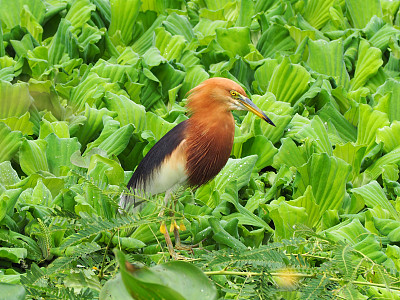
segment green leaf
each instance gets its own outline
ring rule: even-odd
[[[134,125],[128,124],[118,129],[105,139],[99,143],[96,143],[97,139],[94,143],[91,143],[90,149],[97,147],[106,151],[109,156],[114,155],[119,155],[127,146],[134,129]]]
[[[350,81],[349,75],[346,70],[346,67],[344,61],[344,54],[343,41],[339,40],[328,42],[321,40],[313,41],[308,39],[308,44],[309,54],[307,62],[311,69],[319,73],[330,76],[334,79],[337,85],[348,89]],[[329,5],[329,1],[323,1],[324,5]],[[314,3],[317,3],[321,1],[311,1]]]
[[[289,167],[295,166],[294,167],[298,168],[306,163],[308,159],[305,152],[300,149],[291,138],[282,138],[282,144],[278,152],[274,157],[272,166],[278,170],[283,163],[285,165]]]
[[[217,293],[215,287],[203,273],[202,271],[192,264],[181,261],[173,261],[169,262],[149,268],[146,267],[138,269],[130,264],[125,263],[125,258],[121,252],[117,252],[118,259],[120,264],[122,280],[132,297],[140,299],[217,299]],[[130,269],[133,271],[128,271]]]
[[[144,130],[146,125],[146,119],[145,115],[146,113],[145,108],[141,105],[134,102],[125,96],[123,95],[116,95],[112,93],[107,92],[104,100],[107,108],[111,111],[114,111],[118,113],[116,120],[120,122],[121,125],[125,125],[132,124],[135,126],[135,132],[140,132]]]
[[[263,32],[257,44],[257,49],[265,58],[270,57],[274,57],[276,53],[284,52],[292,49],[296,47],[296,42],[292,38],[288,30],[284,26],[277,24],[272,24],[268,29]]]
[[[268,140],[265,136],[261,135],[256,135],[258,136],[253,137],[246,141],[243,145],[242,152],[242,156],[258,155],[258,159],[254,167],[254,171],[259,171],[264,168],[272,164],[274,156],[278,151],[274,146],[271,141]]]
[[[377,130],[376,142],[378,143],[383,142],[384,144],[384,150],[386,153],[390,152],[396,148],[400,146],[400,121],[395,120],[391,123],[390,127],[386,126]]]
[[[233,236],[222,227],[221,223],[218,219],[214,217],[210,217],[208,220],[212,230],[214,234],[213,239],[220,244],[225,245],[235,250],[240,250],[245,251],[246,247],[242,242]]]
[[[248,183],[249,179],[254,167],[257,160],[257,155],[253,155],[240,159],[229,159],[226,165],[216,177],[207,184],[202,186],[197,189],[196,194],[196,198],[206,204],[207,206],[215,208],[219,203],[214,203],[214,200],[208,192],[210,186],[213,186],[213,190],[218,191],[221,195],[225,190],[226,185],[230,182],[236,180],[238,189],[240,189]]]
[[[250,41],[250,32],[249,28],[243,27],[235,27],[231,28],[216,28],[216,40],[221,46],[224,49],[229,53],[230,57],[234,57],[237,55],[242,56],[242,57],[249,53],[250,49],[249,47]]]
[[[343,160],[352,166],[352,179],[350,180],[354,181],[360,172],[360,171],[362,160],[364,156],[366,148],[365,146],[357,146],[352,143],[348,142],[350,143],[336,145],[334,150],[333,151],[334,156],[339,158]]]
[[[28,111],[33,100],[29,93],[28,84],[22,83],[11,84],[2,80],[0,83],[0,97],[3,101],[0,102],[0,119],[4,119],[10,117],[19,117],[24,115]]]
[[[32,135],[33,133],[33,129],[34,125],[30,120],[30,116],[29,112],[26,112],[25,114],[20,117],[9,117],[5,119],[0,119],[0,122],[2,122],[6,124],[13,131],[20,131],[25,135]]]
[[[60,138],[58,137],[53,133],[44,138],[47,143],[46,154],[49,170],[52,173],[56,176],[63,176],[67,175],[69,169],[71,169],[74,167],[70,160],[71,155],[75,152],[80,149],[81,146],[77,139],[78,138]],[[67,167],[67,169],[63,171],[62,167]]]
[[[183,49],[185,48],[185,42],[186,42],[184,37],[180,35],[172,35],[168,32],[162,27],[155,29],[155,46],[159,49],[160,53],[165,59],[169,61],[174,59],[177,60],[181,57]]]
[[[334,1],[335,0],[321,1],[315,0],[311,0],[307,2],[307,3],[304,14],[304,18],[306,19],[309,24],[317,29],[321,29],[330,18],[331,17],[330,13],[330,9],[333,7]]]
[[[192,41],[195,37],[192,27],[187,17],[183,15],[179,15],[176,13],[171,13],[163,23],[163,25],[166,29],[168,31],[174,36],[179,35],[184,37],[188,42]]]
[[[295,180],[297,187],[294,197],[298,197],[304,195],[308,186],[310,185],[315,199],[315,203],[320,206],[321,215],[328,210],[336,210],[340,208],[345,196],[347,178],[352,168],[347,163],[340,159],[333,157],[331,157],[325,153],[320,154],[313,154],[308,162],[298,169],[298,173]]]
[[[42,1],[38,0],[20,0],[12,1],[2,0],[0,3],[1,10],[0,11],[0,18],[6,29],[10,30],[16,26],[21,24],[21,10],[22,12],[25,5],[26,5],[28,9],[31,13],[33,18],[39,23],[41,23],[45,15],[46,10],[46,6]]]
[[[100,291],[99,300],[112,300],[127,299],[125,300],[133,299],[130,295],[122,280],[121,275],[119,272],[116,276],[106,282]]]
[[[374,217],[373,218],[374,224],[376,228],[382,235],[387,236],[390,241],[393,242],[399,242],[400,240],[400,224],[399,220],[386,219],[382,219]]]
[[[1,282],[0,283],[0,291],[1,289],[2,293],[0,296],[0,300],[6,300],[11,299],[20,300],[24,300],[26,295],[26,291],[22,285],[12,284]]]
[[[19,154],[20,163],[22,171],[26,174],[29,175],[36,173],[40,171],[45,171],[49,172],[49,167],[47,159],[45,154],[48,146],[47,142],[44,140],[24,140],[22,143]]]
[[[14,248],[0,247],[0,256],[1,258],[15,263],[19,263],[22,259],[26,258],[27,254],[27,250],[23,248]]]
[[[377,73],[378,69],[382,66],[383,62],[382,58],[382,52],[377,48],[369,46],[368,42],[362,39],[360,42],[358,52],[358,58],[355,71],[354,78],[350,80],[350,85],[352,92],[364,86],[368,79]]]
[[[95,154],[90,157],[90,163],[88,167],[88,174],[94,179],[100,182],[105,182],[109,184],[115,185],[119,185],[123,183],[124,177],[124,172],[121,166],[117,162],[107,158],[105,158],[97,154]]]
[[[362,186],[351,190],[356,196],[361,198],[365,203],[368,207],[373,208],[379,205],[380,207],[389,211],[392,217],[399,221],[400,217],[396,210],[387,198],[383,190],[380,186],[377,181],[374,180],[368,184]]]
[[[84,24],[85,24],[90,20],[92,11],[96,11],[96,6],[92,4],[89,0],[74,0],[65,17],[66,21],[67,19],[75,29],[82,28]]]
[[[397,163],[400,161],[400,146],[392,151],[386,154],[378,159],[370,166],[365,170],[365,173],[368,174],[369,178],[373,180],[376,180],[381,173],[383,172],[383,168],[388,165],[392,164]]]
[[[130,0],[126,1],[122,0],[110,0],[111,8],[111,23],[109,29],[109,35],[112,37],[116,35],[120,35],[122,39],[123,45],[128,45],[131,43],[133,36],[134,24],[138,15],[141,3],[141,0]]]
[[[0,162],[6,161],[11,159],[18,150],[23,140],[23,137],[21,132],[17,131],[11,131],[9,127],[2,122],[0,122]]]
[[[291,64],[288,58],[284,58],[280,65],[275,68],[268,86],[268,91],[273,93],[278,101],[287,102],[293,105],[306,91],[311,77],[304,67],[296,64]]]
[[[361,28],[365,27],[370,20],[374,15],[382,18],[382,11],[381,6],[379,0],[345,0],[346,6],[349,13],[351,21],[356,28]]]
[[[312,191],[312,187],[308,186],[304,194],[304,195],[301,196],[294,200],[289,201],[286,203],[292,206],[305,208],[305,212],[307,213],[308,217],[303,224],[311,228],[313,228],[318,225],[322,216],[324,212],[321,212],[320,209],[319,205],[317,205],[313,194]]]
[[[10,161],[5,161],[1,163],[0,164],[0,185],[9,186],[7,185],[12,185],[20,181],[19,177],[17,173],[13,168]]]
[[[280,241],[284,239],[288,239],[292,237],[296,229],[295,224],[303,224],[307,223],[308,216],[305,207],[298,207],[290,205],[284,201],[281,201],[277,203],[273,201],[268,207],[269,211],[269,215],[274,223],[275,230],[274,234],[277,241]]]
[[[355,142],[357,138],[357,130],[338,110],[333,104],[327,103],[322,109],[318,111],[318,114],[323,121],[326,122],[331,121],[341,138],[348,142]]]
[[[61,21],[58,27],[57,31],[55,35],[51,41],[48,52],[48,60],[51,65],[55,65],[60,63],[62,59],[65,54],[70,58],[78,58],[78,45],[77,47],[78,42],[75,35],[73,33],[73,28],[72,23],[65,19],[61,19]]]
[[[356,145],[363,145],[367,146],[366,153],[367,153],[374,147],[377,133],[379,128],[382,128],[389,125],[389,121],[386,114],[376,110],[371,109],[370,105],[362,104],[359,107],[359,118],[357,140]]]
[[[384,96],[390,95],[385,104],[383,96],[375,108],[383,112],[387,113],[390,121],[392,122],[396,120],[400,121],[400,105],[397,100],[400,95],[400,82],[394,79],[390,78],[382,85],[377,89],[377,94]],[[379,97],[374,97],[377,98]]]

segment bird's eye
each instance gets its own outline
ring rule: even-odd
[[[230,94],[235,97],[239,95],[238,94],[236,91],[232,90],[231,92],[230,90]]]

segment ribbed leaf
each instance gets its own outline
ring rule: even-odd
[[[250,49],[249,47],[250,41],[250,29],[245,27],[235,27],[231,28],[226,28],[228,29],[220,28],[216,28],[216,41],[220,44],[222,48],[226,50],[230,57],[234,57],[237,55],[242,56],[242,57],[249,53]]]
[[[86,103],[84,115],[86,119],[85,123],[79,127],[79,131],[78,129],[75,134],[72,134],[72,136],[76,136],[81,144],[85,145],[99,134],[103,128],[103,117],[106,116],[112,117],[115,116],[115,113],[110,111],[105,108],[99,109],[89,107]]]
[[[146,127],[146,119],[145,115],[146,113],[145,108],[141,105],[134,102],[128,98],[122,95],[119,96],[109,92],[107,92],[104,100],[106,104],[106,106],[110,111],[114,111],[118,113],[116,120],[120,122],[121,125],[125,125],[132,124],[135,126],[135,132],[139,132],[143,131]]]
[[[15,184],[20,181],[19,177],[16,171],[12,168],[11,163],[10,161],[5,161],[1,163],[0,164],[0,184],[6,186]]]
[[[399,147],[395,149],[376,160],[374,163],[365,170],[365,173],[368,174],[369,178],[375,181],[378,177],[383,171],[383,167],[387,165],[393,164],[397,164],[400,160],[400,147]]]
[[[379,233],[383,235],[388,237],[390,241],[395,242],[399,242],[400,240],[400,224],[399,220],[386,219],[382,219],[374,217],[373,219],[376,229],[378,229]]]
[[[40,42],[42,41],[42,37],[43,29],[35,17],[26,6],[23,6],[21,12],[21,26],[26,28],[36,41]]]
[[[29,93],[28,84],[22,83],[11,84],[5,81],[0,81],[0,119],[4,119],[10,117],[19,117],[23,115],[28,111],[33,100]]]
[[[337,109],[335,106],[328,102],[322,109],[318,111],[318,114],[323,121],[326,122],[331,121],[341,138],[347,141],[355,142],[357,138],[357,129],[349,122],[345,118]]]
[[[9,127],[2,122],[0,122],[0,162],[11,160],[11,159],[18,150],[23,140],[23,137],[21,132],[17,131],[11,131]]]
[[[268,91],[273,93],[278,101],[287,102],[293,105],[308,88],[309,80],[310,82],[311,77],[304,67],[295,64],[291,64],[288,58],[284,58],[280,65],[275,68],[268,86]]]
[[[345,2],[351,18],[353,25],[357,28],[361,28],[365,27],[372,17],[375,15],[382,18],[382,11],[381,6],[379,0],[346,0]]]
[[[308,186],[304,194],[296,199],[287,202],[288,204],[296,207],[300,207],[305,208],[305,212],[306,212],[308,217],[307,218],[302,224],[304,224],[310,228],[315,228],[315,226],[317,226],[320,221],[320,219],[324,212],[320,212],[320,206],[316,204],[314,196],[312,191],[312,187]]]
[[[333,77],[335,80],[337,85],[343,87],[347,89],[349,86],[350,79],[348,74],[346,68],[343,58],[343,41],[339,40],[328,42],[321,40],[313,41],[308,39],[308,44],[309,54],[307,62],[310,67],[315,71]],[[318,1],[312,1],[315,2],[320,2]]]
[[[186,45],[185,44],[186,42],[184,36],[178,35],[172,35],[162,27],[155,29],[155,46],[159,49],[162,56],[169,61],[174,59],[178,61],[182,54],[182,52]]]
[[[359,107],[359,113],[358,134],[356,144],[359,145],[366,145],[367,147],[366,154],[370,151],[375,144],[376,137],[378,129],[389,125],[389,121],[387,115],[379,111],[373,110],[370,106],[362,103]]]
[[[33,130],[34,124],[29,120],[30,116],[29,112],[26,112],[23,116],[19,117],[9,117],[5,119],[0,119],[0,122],[2,122],[8,126],[13,131],[20,131],[25,135],[31,135],[33,134]]]
[[[20,163],[22,171],[26,174],[29,175],[33,174],[39,171],[45,171],[49,172],[49,168],[46,156],[47,142],[44,140],[24,140],[21,146],[19,154]]]
[[[132,46],[132,49],[139,54],[142,55],[152,46],[153,42],[153,38],[155,29],[159,27],[164,20],[166,19],[166,15],[159,15],[155,21],[153,23],[140,38],[135,41]]]
[[[46,7],[42,0],[14,0],[16,1],[1,0],[0,3],[0,18],[5,27],[8,31],[15,27],[15,26],[20,25],[21,19],[21,11],[23,11],[23,6],[26,5],[31,13],[38,23],[42,23],[46,11]]]
[[[167,19],[163,22],[163,25],[166,29],[170,33],[175,36],[178,35],[183,36],[186,40],[188,42],[192,41],[195,38],[192,26],[189,22],[188,18],[186,16],[175,14],[177,13],[173,13],[169,15],[168,15]]]
[[[98,145],[99,148],[104,150],[107,151],[108,155],[119,155],[126,147],[133,132],[134,128],[135,127],[130,124],[129,124],[120,128],[108,137]]]
[[[377,90],[377,94],[384,96],[388,96],[390,94],[389,98],[385,101],[383,96],[379,102],[376,108],[382,111],[387,113],[390,122],[396,120],[400,121],[400,101],[396,101],[400,96],[400,82],[394,79],[390,78],[381,86]]]
[[[361,87],[364,86],[368,79],[377,73],[378,69],[382,66],[383,62],[382,58],[382,52],[377,48],[369,46],[368,42],[362,39],[360,42],[358,52],[358,58],[355,71],[354,78],[350,82],[351,90],[355,91],[356,90]]]
[[[313,154],[307,164],[299,168],[296,177],[297,189],[293,197],[298,197],[303,195],[309,185],[312,187],[312,191],[314,195],[316,204],[320,206],[321,214],[326,211],[340,208],[344,199],[346,187],[347,178],[352,168],[347,163],[340,159],[328,156],[325,152],[321,154]]]
[[[91,12],[96,10],[96,6],[93,4],[88,0],[74,0],[65,17],[66,21],[67,19],[75,29],[75,32],[78,28],[82,28],[84,24],[85,24],[90,20],[91,16]]]
[[[379,205],[382,208],[387,210],[391,213],[391,217],[395,218],[396,220],[400,221],[400,217],[396,210],[387,198],[383,190],[380,186],[377,181],[373,181],[368,184],[362,186],[351,190],[356,196],[361,198],[365,203],[368,207],[373,208]]]
[[[265,57],[274,57],[276,53],[283,52],[292,49],[296,47],[296,42],[292,39],[288,30],[284,26],[276,24],[272,24],[266,31],[264,31],[257,44],[257,50]]]
[[[383,142],[384,144],[384,151],[387,153],[391,151],[400,146],[400,121],[394,120],[390,126],[386,126],[377,130],[376,141],[378,143]]]
[[[352,166],[352,177],[351,179],[353,182],[360,172],[361,165],[364,155],[366,148],[366,146],[357,146],[352,143],[348,142],[349,143],[335,145],[335,149],[333,151],[334,156],[339,158],[343,160]]]
[[[256,135],[258,136],[253,137],[246,141],[243,145],[242,152],[242,156],[244,157],[252,155],[258,155],[258,159],[253,170],[257,172],[266,167],[272,164],[273,159],[275,155],[278,151],[274,146],[272,142],[268,140],[265,136],[261,135]]]
[[[69,58],[78,58],[78,48],[77,44],[78,44],[77,40],[73,32],[73,28],[70,22],[66,19],[62,19],[59,25],[56,33],[51,42],[49,46],[48,55],[48,59],[49,63],[53,65],[55,64],[59,64],[64,54],[68,54]]]
[[[305,152],[300,149],[294,142],[291,138],[284,138],[281,140],[282,144],[278,152],[274,157],[272,166],[278,170],[281,166],[283,164],[289,167],[293,166],[297,168],[306,163],[308,159]]]
[[[292,237],[295,230],[295,224],[303,224],[307,223],[308,216],[305,208],[289,205],[286,201],[282,201],[277,204],[273,202],[269,206],[269,215],[273,221],[275,229],[274,234],[274,240],[279,241],[283,239],[288,239]]]
[[[90,106],[94,106],[100,98],[104,96],[105,90],[103,84],[111,80],[100,78],[96,73],[92,73],[87,77],[78,85],[71,90],[71,95],[69,100],[69,104],[74,107],[77,112],[83,111],[86,103]]]
[[[110,0],[111,8],[111,22],[109,30],[109,35],[112,36],[116,34],[121,35],[122,39],[122,42],[126,45],[130,44],[132,40],[135,21],[139,12],[141,1],[139,0]]]
[[[60,138],[53,134],[49,134],[45,139],[46,143],[47,141],[46,155],[50,172],[57,176],[63,176],[67,174],[69,169],[73,168],[73,165],[70,160],[71,155],[75,152],[80,149],[81,146],[76,138]],[[64,166],[69,168],[63,171],[61,167],[65,167]]]
[[[219,191],[222,194],[225,190],[225,188],[229,182],[236,181],[238,190],[239,189],[246,185],[248,182],[254,166],[257,160],[257,155],[253,155],[240,159],[229,159],[226,165],[216,177],[208,183],[200,187],[196,191],[196,198],[207,204],[210,207],[215,207],[220,203],[215,203],[211,193],[209,193],[211,186],[213,190]]]
[[[311,25],[317,29],[321,29],[330,18],[330,7],[331,9],[334,3],[334,0],[323,1],[315,0],[309,0],[311,1],[307,1],[307,4],[305,8],[304,17],[308,22]]]

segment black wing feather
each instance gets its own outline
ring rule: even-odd
[[[164,135],[150,150],[138,165],[127,186],[130,190],[142,190],[142,192],[146,193],[145,189],[147,185],[148,181],[152,179],[152,174],[159,169],[165,158],[169,156],[179,145],[185,137],[185,131],[187,127],[187,119],[177,125]],[[142,203],[135,201],[134,197],[123,195],[121,197],[120,206],[125,209],[129,204],[133,204],[134,207]]]

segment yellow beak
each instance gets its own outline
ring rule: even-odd
[[[248,98],[241,95],[240,96],[239,101],[245,108],[247,110],[253,113],[273,126],[277,126],[270,120],[272,119],[268,118],[266,114],[261,110]]]

